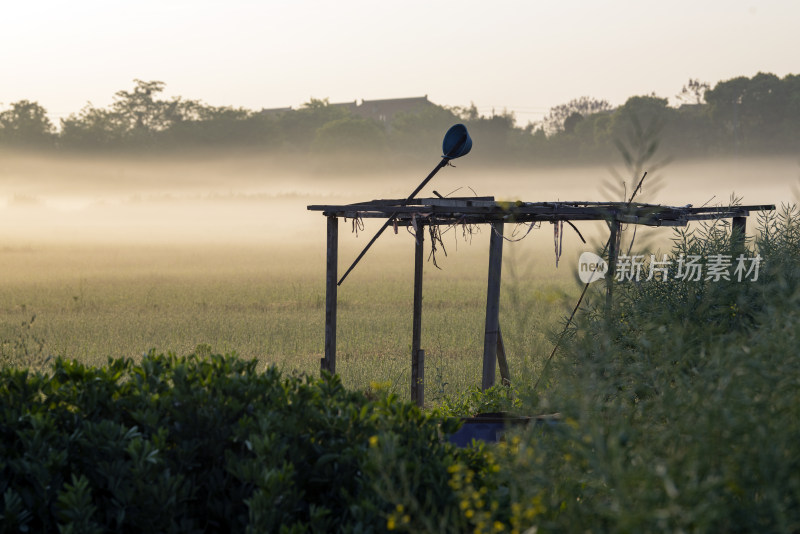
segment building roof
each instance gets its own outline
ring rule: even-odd
[[[397,113],[406,112],[415,112],[433,105],[426,96],[419,97],[413,97],[389,99],[369,100],[362,100],[361,104],[353,111],[359,115],[382,121],[390,121]]]

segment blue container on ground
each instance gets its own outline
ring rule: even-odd
[[[463,423],[460,429],[456,432],[447,436],[448,441],[459,447],[466,447],[471,446],[473,440],[481,441],[489,443],[496,443],[502,440],[505,432],[514,427],[526,426],[532,422],[536,424],[555,424],[558,420],[558,414],[534,417],[526,416],[512,416],[505,412],[482,413],[472,417],[461,418]]]

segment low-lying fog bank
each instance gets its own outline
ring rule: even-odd
[[[0,240],[4,243],[47,242],[240,243],[323,242],[325,228],[320,213],[306,211],[306,205],[347,203],[378,198],[406,197],[438,162],[434,157],[430,165],[396,171],[383,167],[371,174],[339,175],[283,166],[268,158],[249,155],[144,159],[118,158],[35,157],[30,155],[4,154],[0,161]],[[727,204],[732,194],[746,204],[777,204],[797,201],[800,178],[800,160],[790,157],[676,161],[648,175],[638,200],[673,205]],[[608,167],[590,166],[532,169],[471,168],[468,157],[455,161],[455,168],[444,168],[419,195],[432,197],[433,191],[452,196],[493,195],[499,199],[533,201],[564,200],[621,200],[625,189],[629,195],[635,178],[628,175],[626,190]],[[366,233],[378,225],[368,220]]]

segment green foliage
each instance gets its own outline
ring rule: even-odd
[[[328,123],[350,116],[350,110],[345,106],[331,105],[327,99],[316,99],[312,98],[309,102],[305,103],[301,109],[283,113],[278,117],[278,124],[286,143],[286,148],[305,153],[311,150],[317,131]]]
[[[461,453],[440,440],[439,419],[389,395],[371,400],[362,394],[345,390],[337,377],[283,377],[273,368],[257,374],[254,363],[220,355],[179,357],[150,354],[137,365],[126,359],[111,360],[102,368],[87,367],[73,361],[58,359],[48,374],[7,368],[0,372],[0,492],[3,496],[0,531],[63,532],[119,531],[199,532],[358,531],[379,531],[396,504],[375,493],[373,485],[384,487],[387,472],[399,477],[411,476],[412,495],[431,513],[450,493],[446,486],[447,466]],[[379,448],[396,463],[390,472],[374,453]],[[446,422],[444,430],[452,431],[453,422]]]
[[[550,133],[564,132],[570,134],[573,129],[569,123],[570,120],[575,121],[578,117],[582,118],[613,110],[612,107],[607,100],[599,100],[588,96],[584,96],[551,108],[547,116],[543,121],[545,129]]]
[[[392,431],[379,433],[372,443],[369,453],[369,463],[372,480],[371,489],[381,502],[392,504],[384,510],[385,520],[373,527],[378,531],[393,530],[401,532],[457,533],[471,531],[474,524],[469,517],[464,516],[460,507],[461,497],[460,490],[452,485],[452,474],[456,468],[471,472],[480,480],[489,483],[487,475],[491,465],[485,448],[480,445],[470,449],[454,449],[450,446],[442,443],[433,435],[428,435],[429,442],[415,439],[419,432],[412,428],[397,428]],[[457,425],[453,419],[443,423],[442,431],[454,432]]]
[[[55,138],[54,128],[46,113],[45,109],[37,103],[26,100],[22,100],[11,104],[10,109],[0,112],[0,145],[6,145],[19,148],[48,148],[53,146]]]
[[[468,417],[483,413],[510,412],[518,411],[522,406],[520,399],[516,396],[516,391],[510,387],[501,385],[496,385],[484,391],[477,387],[464,392],[446,396],[442,399],[441,412],[453,417]]]
[[[690,78],[687,84],[683,86],[682,91],[675,97],[684,104],[693,105],[705,104],[705,94],[710,89],[710,85],[706,82],[702,82],[698,79],[694,79]]]
[[[441,145],[443,134],[453,124],[459,122],[459,118],[452,110],[438,106],[430,106],[416,113],[402,112],[397,114],[392,121],[389,137],[392,149],[407,154],[419,155],[429,158],[432,152],[435,156]]]
[[[800,460],[795,445],[800,437],[800,362],[795,355],[800,329],[800,281],[797,210],[789,207],[761,219],[755,238],[746,248],[718,223],[676,233],[672,257],[688,254],[740,253],[749,258],[759,253],[764,260],[757,280],[619,282],[615,288],[613,309],[604,310],[604,294],[585,312],[571,340],[549,372],[544,390],[520,393],[527,406],[539,411],[559,410],[565,422],[546,429],[533,428],[513,438],[500,448],[498,477],[511,496],[508,519],[523,529],[535,525],[539,531],[647,532],[656,531],[737,532],[795,532],[800,526]],[[490,517],[503,521],[502,507]]]
[[[118,114],[110,110],[100,109],[89,104],[77,114],[72,114],[61,120],[60,144],[67,149],[98,150],[119,148],[124,142],[127,129]]]
[[[159,99],[166,87],[164,82],[135,80],[133,89],[117,91],[112,105],[105,110],[88,104],[84,109],[61,120],[61,132],[56,132],[41,105],[23,100],[12,105],[10,109],[0,113],[0,146],[36,148],[58,146],[64,149],[156,151],[201,148],[245,148],[293,153],[303,157],[315,153],[335,164],[337,153],[368,155],[383,159],[390,155],[395,161],[413,161],[428,157],[439,148],[443,134],[454,122],[464,122],[470,130],[474,143],[472,158],[477,163],[551,164],[569,162],[608,162],[620,143],[626,143],[636,122],[643,132],[658,131],[663,149],[674,156],[696,156],[750,153],[796,153],[800,145],[800,76],[790,74],[782,78],[770,73],[759,73],[751,78],[740,77],[720,82],[714,87],[691,78],[676,97],[679,107],[669,107],[667,99],[652,95],[633,96],[615,110],[607,101],[585,96],[554,107],[540,123],[519,127],[512,113],[504,111],[482,116],[474,105],[466,108],[441,106],[430,103],[386,117],[365,118],[355,102],[332,104],[326,99],[312,98],[299,109],[253,111],[239,108],[217,107],[180,97]]]
[[[382,127],[373,120],[349,116],[328,122],[317,129],[312,147],[314,151],[328,152],[343,151],[348,151],[356,147],[363,150],[380,152],[386,148],[385,137]]]
[[[164,82],[158,81],[147,82],[135,79],[135,86],[133,91],[118,91],[115,95],[114,103],[112,109],[126,125],[128,130],[133,134],[143,134],[166,129],[173,118],[177,105],[177,100],[170,102],[160,101],[155,98],[157,94],[163,92],[165,86]]]
[[[182,101],[180,117],[161,135],[165,146],[175,148],[267,148],[271,145],[278,146],[282,143],[282,135],[277,125],[277,119],[268,115],[253,112],[240,108],[206,106],[195,101]]]
[[[796,152],[800,146],[796,135],[800,121],[800,108],[796,91],[799,86],[796,75],[787,75],[782,79],[773,74],[760,72],[751,78],[739,77],[719,83],[705,94],[714,121],[720,130],[719,141],[723,144],[719,147],[737,151],[766,151],[770,152],[789,151]]]

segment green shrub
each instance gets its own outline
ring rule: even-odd
[[[453,422],[440,427],[439,419],[391,396],[370,399],[365,394],[345,390],[338,378],[284,377],[273,368],[257,374],[254,362],[244,362],[232,356],[184,357],[150,354],[136,365],[129,359],[110,360],[106,367],[93,368],[59,358],[48,375],[10,368],[0,371],[0,532],[79,532],[172,532],[383,531],[396,504],[373,488],[385,485],[385,476],[403,476],[404,466],[414,471],[408,497],[425,504],[428,515],[456,502],[447,485],[447,467],[459,456],[469,456],[441,441],[441,430],[452,431]],[[375,454],[392,444],[385,461],[393,462],[390,470]]]
[[[623,282],[616,285],[612,309],[605,310],[605,295],[599,292],[587,308],[569,342],[553,362],[540,391],[519,391],[529,411],[561,411],[564,423],[545,429],[536,426],[511,438],[494,452],[498,468],[487,479],[466,486],[465,496],[483,487],[499,487],[508,507],[490,491],[479,509],[472,500],[466,503],[474,518],[481,515],[485,525],[521,531],[534,526],[541,532],[800,532],[800,361],[797,350],[800,337],[800,225],[795,208],[786,208],[762,218],[755,236],[743,252],[745,256],[761,255],[763,262],[757,281]],[[731,242],[728,231],[717,223],[689,232],[678,232],[672,255],[728,253],[739,245]]]

